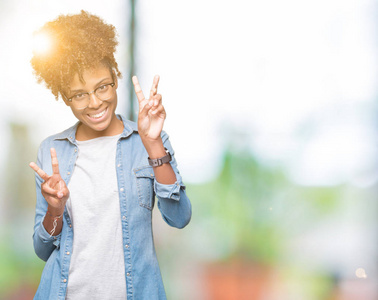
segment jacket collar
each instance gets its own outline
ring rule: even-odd
[[[75,137],[77,128],[80,122],[78,121],[76,124],[55,136],[54,140],[61,140],[68,139],[71,143],[76,144],[76,139]],[[124,116],[120,115],[116,115],[116,117],[122,121],[124,125],[124,129],[122,133],[121,134],[120,138],[125,138],[131,135],[134,131],[137,132],[137,123],[134,122],[126,119]]]

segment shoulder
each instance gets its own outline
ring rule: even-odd
[[[40,148],[51,147],[52,144],[57,140],[73,140],[75,136],[76,132],[77,126],[79,122],[76,123],[76,124],[70,127],[63,131],[50,136],[46,138],[41,142],[40,147]]]
[[[133,132],[136,133],[138,132],[138,126],[136,122],[126,119],[124,116],[120,115],[121,119],[122,120],[124,125],[125,131],[129,131],[133,133]]]

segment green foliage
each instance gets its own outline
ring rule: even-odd
[[[34,255],[21,254],[13,248],[12,240],[9,235],[1,234],[0,253],[0,295],[5,295],[11,293],[16,293],[19,291],[29,289],[36,291],[44,264],[44,262],[39,259]]]
[[[341,191],[337,188],[318,188],[297,186],[290,182],[280,169],[267,167],[254,158],[250,152],[235,152],[227,151],[224,157],[224,166],[218,178],[210,183],[188,187],[193,205],[195,219],[193,223],[207,229],[202,232],[213,242],[214,252],[218,254],[214,259],[225,260],[242,257],[245,259],[266,264],[274,264],[285,254],[285,242],[288,238],[287,226],[301,226],[310,220],[306,217],[316,212],[315,217],[321,217],[332,211],[338,202]],[[299,213],[303,217],[295,220],[289,218]]]

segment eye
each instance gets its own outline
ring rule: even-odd
[[[110,84],[106,84],[104,85],[103,85],[99,87],[98,88],[99,91],[103,91],[107,89],[109,85]]]
[[[84,98],[85,98],[86,94],[84,93],[80,93],[75,95],[72,97],[74,100],[80,100]]]

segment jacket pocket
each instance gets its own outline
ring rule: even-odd
[[[139,202],[140,206],[147,208],[147,209],[152,210],[154,203],[154,174],[153,170],[151,166],[143,166],[133,170],[136,178],[136,182]]]

